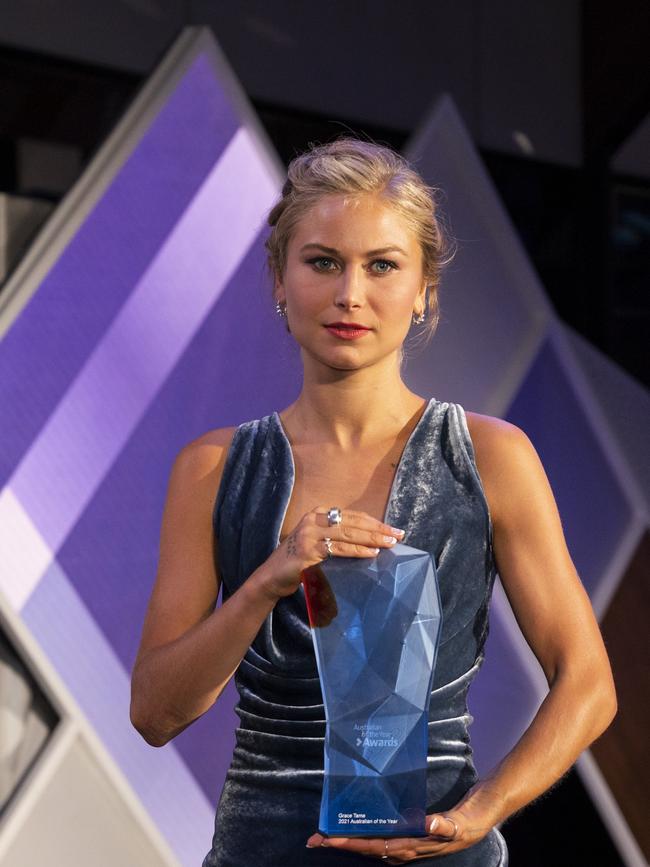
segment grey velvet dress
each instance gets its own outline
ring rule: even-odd
[[[359,865],[380,862],[379,858],[320,847],[306,848],[306,839],[317,831],[322,787],[325,714],[303,587],[278,602],[265,621],[233,676],[240,697],[234,711],[240,716],[234,752],[217,807],[212,845],[201,867],[261,867]],[[430,399],[405,445],[396,471],[383,520],[406,531],[403,543],[433,553],[437,568],[442,607],[442,628],[429,710],[428,737],[427,813],[452,809],[477,779],[468,730],[472,720],[466,700],[468,690],[481,665],[488,628],[488,612],[496,571],[492,548],[492,527],[463,408],[458,404]],[[214,507],[213,520],[217,541],[224,602],[278,545],[295,478],[294,455],[277,411],[267,416],[240,424],[231,442]],[[415,861],[420,864],[454,867],[502,867],[508,863],[507,847],[499,829],[493,828],[481,841],[461,851]]]

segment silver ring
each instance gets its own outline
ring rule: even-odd
[[[332,542],[331,538],[325,536],[324,540],[326,545],[327,551],[327,556],[328,558],[332,557],[333,551],[332,553],[331,542]]]
[[[337,507],[334,507],[329,509],[327,513],[328,525],[331,526],[341,524],[342,520],[342,516],[341,509]]]
[[[455,829],[453,836],[445,838],[448,840],[455,840],[458,834],[459,829],[458,825],[455,820],[448,816],[442,813],[442,816],[453,824]]]
[[[384,838],[385,848],[385,852],[386,853],[381,856],[381,860],[386,860],[389,858],[388,851],[388,842],[387,838]]]

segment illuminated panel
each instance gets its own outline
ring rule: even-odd
[[[161,751],[147,746],[129,723],[129,679],[155,571],[162,504],[171,465],[177,450],[204,431],[255,416],[295,392],[299,370],[272,305],[263,254],[264,216],[279,193],[283,172],[209,32],[190,28],[183,34],[29,252],[28,259],[5,288],[0,355],[0,404],[12,410],[3,416],[2,487],[0,494],[0,586],[7,604],[19,612],[89,722],[182,863],[199,863],[209,848],[216,801],[231,754],[234,723],[231,689],[213,710]]]
[[[592,596],[602,575],[603,565],[612,560],[618,544],[632,518],[631,506],[598,437],[590,425],[579,397],[575,392],[551,338],[543,344],[508,411],[506,418],[524,429],[534,445],[546,470],[558,507],[571,556],[582,581]]]

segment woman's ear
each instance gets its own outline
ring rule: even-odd
[[[285,321],[285,325],[287,332],[291,333],[288,322],[287,315],[287,306],[285,294],[281,281],[276,279],[274,287],[273,297],[276,305],[276,313],[281,314]]]
[[[277,303],[279,301],[283,303],[286,301],[284,295],[284,291],[282,283],[281,277],[276,273],[274,277],[274,299]]]
[[[417,305],[417,311],[416,315],[422,315],[426,311],[427,303],[427,296],[428,284],[425,284],[422,290],[418,293],[417,300],[419,302]]]

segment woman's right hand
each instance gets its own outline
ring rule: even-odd
[[[265,592],[276,600],[294,593],[301,584],[303,570],[325,559],[329,555],[324,539],[329,536],[332,555],[347,557],[375,557],[381,547],[389,547],[404,538],[404,532],[382,522],[365,512],[346,509],[341,510],[342,523],[329,526],[327,520],[328,507],[318,506],[305,514],[291,532],[267,559],[264,564],[262,583]]]

